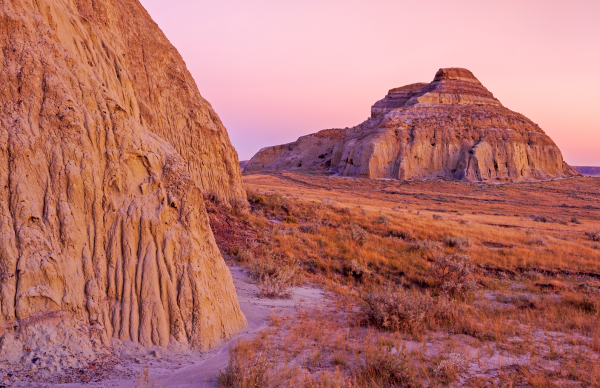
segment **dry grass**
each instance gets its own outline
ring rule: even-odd
[[[295,284],[309,282],[331,292],[327,304],[320,310],[300,312],[297,318],[273,317],[270,328],[253,340],[240,342],[232,350],[231,376],[254,376],[252,360],[264,356],[263,386],[436,386],[450,384],[473,386],[539,386],[568,385],[599,386],[598,356],[600,351],[600,248],[594,237],[600,225],[600,210],[594,201],[600,196],[600,180],[578,179],[533,184],[479,185],[449,182],[398,182],[359,180],[295,174],[245,176],[251,207],[246,213],[207,204],[217,240],[225,255],[249,266],[257,282],[276,290],[263,292],[263,296],[278,297],[289,292],[269,283]]]

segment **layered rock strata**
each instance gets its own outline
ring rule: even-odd
[[[208,350],[246,326],[230,274],[214,241],[203,201],[203,190],[214,190],[231,199],[243,196],[236,157],[225,131],[210,105],[201,98],[182,60],[136,0],[13,0],[0,2],[0,170],[0,335],[4,334],[1,344],[13,344],[22,332],[51,327],[59,332],[93,336],[101,344],[110,345],[111,339],[129,341],[148,347],[178,344]]]
[[[431,179],[440,178],[471,181],[490,182],[539,180],[577,176],[577,172],[565,163],[557,146],[536,124],[522,115],[506,108],[466,69],[451,68],[439,70],[430,84],[419,83],[391,90],[386,97],[373,105],[371,118],[358,126],[351,128],[327,130],[299,138],[296,142],[262,149],[250,161],[244,171],[279,170],[303,170],[326,169],[343,176],[371,178],[416,179]]]

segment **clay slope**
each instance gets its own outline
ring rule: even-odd
[[[226,133],[209,105],[200,97],[181,60],[136,0],[102,1],[40,0],[0,1],[0,167],[0,335],[0,357],[23,342],[70,344],[109,344],[111,340],[128,340],[146,346],[166,346],[177,343],[203,350],[214,346],[246,326],[229,272],[215,244],[203,202],[202,189],[211,188],[231,197],[239,197],[237,158],[228,141]],[[191,155],[195,146],[199,155]]]
[[[387,96],[373,105],[371,118],[356,127],[323,131],[299,138],[295,143],[261,149],[250,161],[245,171],[276,170],[299,170],[327,169],[339,175],[370,178],[417,179],[431,179],[440,178],[481,182],[538,180],[578,176],[577,172],[564,162],[560,151],[553,141],[531,120],[506,108],[466,69],[439,69],[430,85],[419,83],[391,90]]]

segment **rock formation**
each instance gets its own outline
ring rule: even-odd
[[[0,180],[0,336],[1,353],[21,342],[54,331],[71,341],[75,336],[107,346],[113,340],[131,341],[144,346],[166,346],[176,343],[200,349],[211,348],[246,326],[230,274],[216,246],[203,201],[203,190],[210,190],[228,200],[243,198],[238,161],[226,132],[210,105],[201,97],[182,60],[137,0],[13,0],[0,2]]]
[[[581,174],[585,176],[600,176],[600,167],[584,166],[573,166],[574,169]]]
[[[538,180],[578,176],[577,172],[564,162],[560,150],[540,127],[524,116],[506,109],[467,69],[452,68],[439,70],[430,84],[418,83],[390,90],[387,96],[373,105],[371,118],[356,127],[341,129],[330,129],[299,138],[296,142],[262,149],[250,160],[245,172],[267,170],[305,170],[326,169],[343,176],[372,178],[415,179],[433,179],[438,178],[490,182]]]

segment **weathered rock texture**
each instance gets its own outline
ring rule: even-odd
[[[557,146],[536,124],[522,115],[506,108],[466,69],[439,69],[430,85],[419,83],[391,90],[387,96],[373,105],[371,118],[358,126],[351,128],[326,130],[299,138],[296,142],[262,149],[250,161],[245,171],[298,169],[303,170],[326,169],[344,176],[373,178],[416,179],[440,178],[486,182],[539,180],[575,176],[579,174],[565,163]]]
[[[246,325],[229,272],[215,244],[203,202],[202,189],[216,191],[226,198],[241,198],[242,192],[236,155],[216,114],[200,95],[181,58],[136,0],[0,0],[0,222],[0,334],[17,334],[30,325],[44,325],[91,334],[106,345],[112,339],[129,340],[144,346],[166,346],[174,342],[202,349],[211,348]]]

